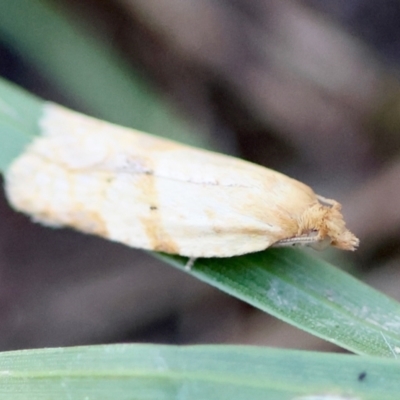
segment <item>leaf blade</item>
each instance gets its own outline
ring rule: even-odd
[[[369,354],[396,358],[400,352],[400,304],[379,293],[336,268],[307,254],[290,249],[270,249],[264,252],[226,259],[198,259],[191,273],[197,277],[240,299],[297,327],[359,354]],[[0,80],[0,100],[14,109],[17,114],[25,116],[24,107],[33,107],[25,122],[9,124],[10,117],[0,105],[0,140],[17,140],[16,148],[20,149],[26,145],[37,132],[37,119],[41,114],[42,102]],[[180,257],[158,256],[182,270],[187,261]],[[0,149],[0,166],[5,167],[11,157],[7,147],[3,145]],[[22,143],[17,142],[22,138]],[[12,95],[8,96],[10,90]]]
[[[301,329],[356,353],[397,358],[400,354],[400,307],[398,303],[324,261],[320,260],[300,251],[291,249],[269,249],[265,251],[227,259],[198,259],[191,271],[194,276],[217,287],[222,290]],[[168,256],[160,256],[178,268],[184,269],[186,259]]]
[[[27,398],[34,399],[68,399],[73,398],[130,399],[134,398],[181,399],[263,399],[268,398],[293,399],[295,395],[305,399],[309,396],[336,395],[331,398],[396,399],[400,388],[400,364],[394,361],[367,357],[295,351],[286,351],[247,346],[191,346],[183,347],[159,345],[138,345],[112,345],[20,351],[0,354],[0,394],[11,400]]]

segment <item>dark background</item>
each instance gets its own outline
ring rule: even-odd
[[[400,2],[393,0],[376,1],[366,0],[316,1],[262,0],[108,0],[55,0],[46,2],[52,9],[85,26],[93,37],[108,42],[138,75],[205,135],[208,146],[284,172],[311,185],[320,195],[341,201],[349,228],[362,240],[360,248],[354,255],[333,251],[324,256],[390,296],[400,299],[399,233],[400,229],[400,86],[399,82],[400,40]],[[256,310],[161,263],[146,253],[65,229],[54,230],[35,225],[9,208],[2,195],[0,202],[0,350],[22,348],[133,341],[176,343],[247,343],[282,347],[330,350],[334,347]],[[85,105],[55,84],[3,31],[0,25],[0,75],[45,98],[85,111]]]

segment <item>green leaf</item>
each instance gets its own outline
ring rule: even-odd
[[[223,259],[197,259],[191,271],[192,274],[202,280],[297,327],[359,354],[377,355],[396,358],[400,351],[400,305],[329,264],[304,253],[290,249],[270,249],[264,252]],[[0,80],[0,104],[8,105],[0,108],[0,139],[7,137],[11,142],[15,136],[18,144],[21,137],[25,138],[27,143],[37,130],[37,125],[34,121],[40,114],[40,101]],[[183,269],[187,260],[180,257],[157,255],[166,261]],[[10,154],[6,146],[0,146],[0,161],[9,159]],[[10,122],[9,108],[13,110],[12,114],[19,117]],[[32,111],[24,113],[24,109],[31,107]]]
[[[38,120],[41,114],[42,110],[43,101],[31,95],[25,91],[10,83],[0,78],[0,171],[4,171],[13,159],[21,153],[25,147],[29,144],[33,137],[39,133]]]
[[[115,399],[122,400],[135,399],[192,400],[233,399],[237,400],[278,399],[317,400],[398,399],[400,388],[400,364],[391,360],[352,356],[295,351],[286,351],[246,346],[203,346],[181,347],[158,345],[110,345],[84,347],[19,351],[0,354],[0,398],[10,400]]]
[[[262,252],[224,259],[197,259],[190,272],[194,276],[228,293],[301,329],[356,353],[383,356],[397,358],[400,354],[400,304],[371,288],[337,268],[302,251],[291,249],[269,249]],[[164,255],[160,257],[183,270],[187,262],[186,258]]]

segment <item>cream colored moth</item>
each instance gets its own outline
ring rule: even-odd
[[[275,171],[232,157],[194,148],[82,115],[52,103],[46,103],[40,123],[41,133],[10,166],[5,177],[6,194],[10,203],[15,209],[27,213],[36,221],[53,226],[68,226],[134,247],[191,257],[227,257],[259,251],[274,246],[310,245],[318,248],[330,244],[341,249],[354,250],[359,241],[345,226],[338,202],[316,195],[310,187]]]

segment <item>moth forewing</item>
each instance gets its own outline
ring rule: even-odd
[[[16,209],[29,214],[34,220],[55,226],[68,226],[134,247],[193,257],[226,257],[258,251],[273,246],[287,246],[295,244],[318,246],[330,244],[343,249],[354,250],[359,241],[346,228],[337,202],[317,196],[308,186],[272,170],[235,158],[193,148],[88,117],[47,102],[40,124],[42,134],[12,163],[5,176],[6,193],[11,205]]]

